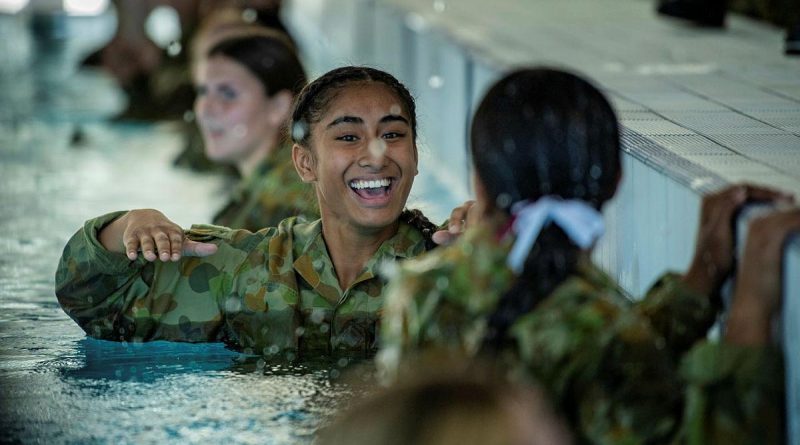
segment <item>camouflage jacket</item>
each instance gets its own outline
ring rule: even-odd
[[[769,348],[745,348],[704,339],[718,312],[708,299],[686,290],[677,275],[667,273],[639,303],[628,300],[619,287],[587,259],[579,265],[578,272],[561,284],[531,312],[515,320],[509,331],[512,342],[496,357],[514,379],[538,381],[550,395],[553,402],[570,423],[580,442],[599,444],[689,443],[696,444],[782,443],[783,370],[780,352]],[[386,308],[382,329],[383,346],[378,358],[379,368],[391,378],[413,354],[425,350],[439,356],[479,354],[488,318],[514,277],[504,263],[512,240],[499,241],[485,228],[472,229],[454,245],[401,264],[388,286]]]
[[[190,239],[218,244],[218,252],[206,258],[183,258],[178,262],[147,262],[140,258],[131,262],[122,254],[109,252],[97,240],[98,231],[123,213],[118,212],[87,221],[66,245],[56,273],[56,294],[65,312],[93,337],[121,341],[168,340],[194,342],[223,341],[247,353],[271,355],[281,352],[350,353],[371,353],[376,349],[379,318],[383,304],[384,280],[375,273],[382,263],[415,256],[424,251],[424,238],[417,229],[402,222],[395,235],[380,246],[350,288],[341,290],[323,238],[321,220],[304,224],[291,217],[276,227],[254,233],[207,225],[194,226],[186,232]]]
[[[230,201],[213,218],[214,224],[228,227],[255,231],[268,227],[276,227],[284,218],[301,215],[309,221],[318,218],[319,213],[312,188],[301,181],[294,167],[291,156],[291,146],[281,146],[248,177],[243,179],[233,192]]]

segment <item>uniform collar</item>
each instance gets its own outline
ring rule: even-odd
[[[307,224],[296,225],[294,229],[294,237],[297,248],[293,265],[296,272],[316,291],[331,303],[335,304],[345,291],[339,288],[338,282],[332,262],[322,235],[322,221],[320,219]],[[373,278],[378,275],[378,270],[383,262],[409,258],[419,255],[426,249],[424,239],[420,231],[404,222],[400,222],[397,233],[382,243],[378,249],[368,261],[364,268],[351,287],[355,286],[359,283]]]

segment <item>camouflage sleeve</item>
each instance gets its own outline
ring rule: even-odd
[[[703,341],[692,348],[682,361],[680,371],[688,386],[685,407],[684,442],[690,445],[711,444],[785,444],[784,381],[782,355],[776,348],[746,347]]]
[[[182,258],[179,262],[149,263],[142,258],[130,262],[124,254],[109,252],[98,242],[97,235],[101,229],[125,212],[116,212],[87,221],[82,229],[73,236],[65,247],[56,274],[56,295],[65,312],[79,324],[88,335],[108,340],[145,341],[160,339],[195,342],[220,340],[224,338],[223,296],[227,294],[238,265],[243,262],[247,254],[246,249],[233,243],[237,231],[211,226],[188,232],[190,236],[199,240],[218,243],[220,247],[217,253],[205,258]]]
[[[676,360],[698,341],[706,337],[708,331],[715,322],[719,307],[711,298],[696,293],[686,287],[683,283],[681,274],[667,273],[659,279],[649,291],[644,299],[637,304],[637,310],[644,316],[648,318],[653,329],[663,338],[668,349]]]
[[[541,304],[537,310],[519,319],[512,328],[512,335],[516,341],[520,358],[528,373],[541,381],[581,435],[589,442],[603,444],[636,443],[672,443],[677,438],[693,437],[694,443],[781,443],[776,440],[755,440],[760,433],[766,438],[781,434],[782,369],[779,358],[772,351],[696,341],[689,351],[676,356],[668,343],[672,339],[688,341],[685,335],[664,336],[651,322],[652,318],[642,316],[642,312],[601,293],[596,293],[576,280],[568,282]],[[648,298],[670,301],[657,290]],[[673,289],[674,301],[690,296]],[[700,332],[689,321],[685,327]],[[670,303],[660,307],[669,313]],[[693,304],[694,298],[689,298],[686,304]]]

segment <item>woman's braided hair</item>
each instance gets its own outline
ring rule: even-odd
[[[296,98],[291,123],[291,137],[293,142],[305,147],[310,147],[311,131],[312,124],[317,123],[326,112],[330,104],[345,87],[353,84],[375,82],[383,84],[391,90],[398,98],[401,106],[409,117],[413,140],[416,142],[417,131],[416,110],[414,98],[406,87],[398,80],[390,74],[374,68],[359,66],[345,66],[330,71],[305,86]],[[399,217],[400,221],[407,223],[420,231],[425,239],[425,246],[428,251],[437,245],[432,240],[432,236],[437,227],[426,218],[419,209],[405,209]]]
[[[581,77],[561,70],[546,68],[531,68],[512,72],[496,83],[485,96],[475,114],[471,128],[471,152],[476,171],[489,199],[502,211],[510,214],[512,204],[525,200],[535,201],[544,196],[552,195],[568,200],[581,200],[598,209],[614,195],[620,172],[620,142],[617,120],[611,105],[600,90]],[[502,350],[510,341],[508,330],[519,317],[531,311],[577,269],[580,250],[558,226],[550,225],[543,228],[527,256],[522,271],[513,284],[500,298],[495,311],[488,319],[484,351]]]

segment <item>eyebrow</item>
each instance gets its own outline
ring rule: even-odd
[[[333,120],[326,128],[330,128],[338,125],[347,123],[358,124],[363,124],[364,122],[362,118],[354,116],[342,116]],[[398,121],[403,122],[409,126],[408,120],[404,117],[399,115],[394,114],[390,114],[385,116],[380,119],[379,123],[384,123]]]

